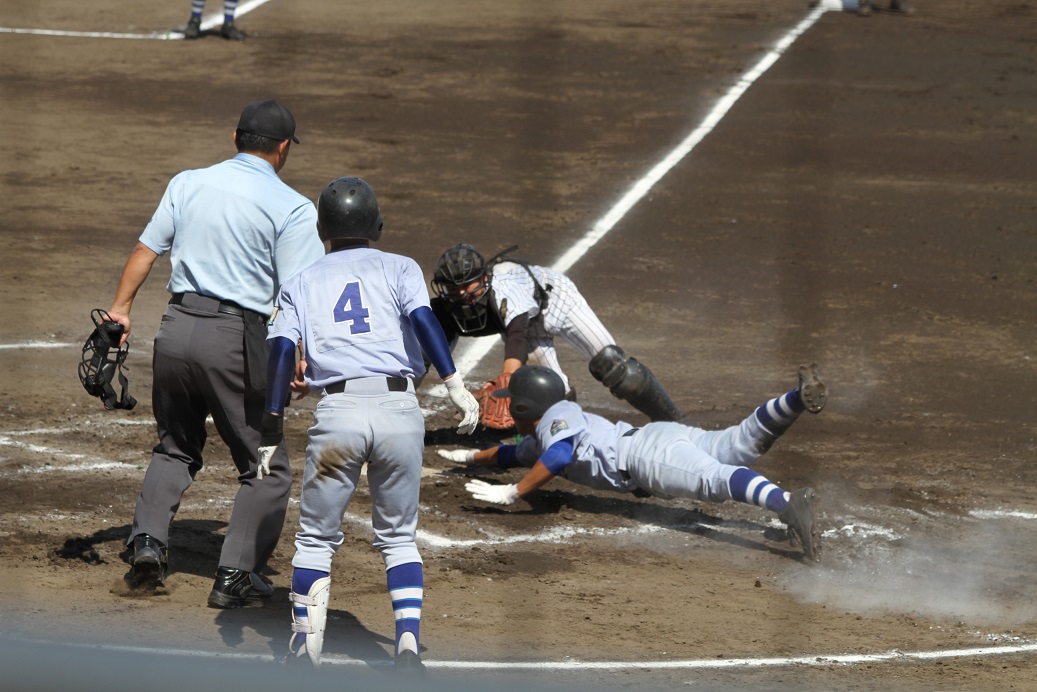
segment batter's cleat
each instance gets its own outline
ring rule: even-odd
[[[184,38],[190,40],[199,39],[201,32],[201,26],[200,28],[201,21],[200,17],[191,17],[188,22],[184,32]]]
[[[858,4],[857,13],[858,16],[872,16],[872,9],[870,0],[860,0]]]
[[[828,394],[827,387],[823,380],[823,375],[821,367],[815,363],[800,365],[798,372],[800,398],[806,410],[810,413],[815,414],[823,410],[827,402]]]
[[[148,534],[139,534],[133,538],[134,553],[132,561],[132,578],[135,585],[154,584],[163,585],[168,569],[168,555],[166,546]]]
[[[238,41],[246,39],[246,34],[237,28],[234,22],[224,22],[220,31],[220,35],[225,39]]]
[[[779,520],[786,524],[790,545],[800,545],[806,558],[811,561],[818,561],[820,554],[820,536],[817,529],[816,514],[816,507],[817,499],[815,491],[811,488],[805,488],[791,494],[785,511],[779,514]]]
[[[273,588],[258,575],[249,571],[224,567],[219,567],[213,588],[208,597],[208,603],[209,607],[228,609],[236,608],[265,599],[269,599],[273,594]]]
[[[394,669],[399,673],[417,677],[422,677],[427,674],[427,670],[421,659],[419,654],[405,649],[395,656]]]
[[[905,0],[891,0],[889,6],[890,12],[898,13],[906,16],[914,13],[913,7]]]

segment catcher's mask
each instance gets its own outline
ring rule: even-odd
[[[566,388],[560,376],[553,370],[544,366],[527,364],[520,367],[512,375],[508,386],[493,393],[494,398],[511,398],[509,410],[513,419],[517,421],[532,421],[540,418],[554,404],[565,399]]]
[[[124,326],[112,320],[109,314],[101,309],[94,309],[90,315],[96,327],[83,345],[82,358],[78,371],[80,380],[88,393],[101,399],[106,409],[133,409],[137,402],[128,392],[128,380],[122,372],[122,367],[128,352],[128,342],[120,346],[119,342],[124,331]],[[112,383],[117,373],[121,388],[121,396],[117,395]]]

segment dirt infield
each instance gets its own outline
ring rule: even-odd
[[[422,637],[434,682],[454,675],[478,688],[507,685],[739,689],[1032,689],[1037,671],[1036,501],[1037,315],[1037,1],[917,1],[914,17],[826,12],[750,87],[712,131],[568,271],[625,351],[649,364],[686,412],[707,429],[734,424],[759,403],[792,387],[799,362],[822,362],[833,394],[823,414],[803,417],[757,468],[785,488],[813,486],[821,496],[825,551],[820,565],[803,564],[769,514],[741,505],[668,502],[595,492],[560,479],[510,509],[491,509],[466,497],[464,470],[435,455],[437,446],[459,444],[441,400],[423,388],[429,430],[419,544],[427,565]],[[7,637],[108,647],[205,652],[271,661],[286,649],[296,501],[269,571],[277,596],[268,607],[219,612],[205,607],[234,490],[230,457],[213,430],[206,464],[173,522],[168,588],[147,596],[127,590],[125,538],[155,435],[151,409],[150,348],[167,295],[168,262],[162,259],[135,304],[129,376],[137,410],[105,413],[74,376],[92,307],[108,307],[123,263],[173,174],[226,159],[240,107],[254,98],[276,96],[297,115],[299,137],[282,177],[312,199],[332,177],[359,174],[377,190],[387,226],[381,248],[413,256],[429,274],[439,252],[463,239],[491,253],[517,242],[522,257],[549,266],[586,234],[638,180],[681,142],[754,64],[811,12],[805,2],[573,0],[561,3],[272,1],[239,18],[244,43],[0,33],[0,234],[0,395],[0,612]],[[349,510],[347,540],[336,559],[325,653],[338,664],[325,679],[355,667],[378,672],[390,658],[392,615],[367,521],[370,498],[361,491]],[[183,25],[190,4],[0,0],[0,28],[144,34]],[[644,420],[598,384],[564,344],[559,353],[585,407],[612,419]],[[312,398],[292,406],[287,437],[298,482]],[[466,377],[471,384],[496,373],[497,347]],[[119,689],[115,663],[82,689]],[[514,482],[519,472],[479,473],[483,479]]]

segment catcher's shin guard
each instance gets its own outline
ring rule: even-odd
[[[613,344],[603,349],[590,360],[589,367],[591,374],[608,388],[613,395],[626,401],[654,421],[679,421],[684,417],[682,413],[650,370],[634,358],[627,358],[622,349]]]
[[[315,581],[311,586],[307,595],[290,592],[290,599],[293,604],[293,632],[305,634],[305,650],[314,666],[319,666],[327,617],[330,588],[330,577],[323,577]],[[306,606],[306,620],[302,622],[295,612],[295,605]],[[299,652],[291,648],[297,638],[293,635],[290,645],[290,656]]]

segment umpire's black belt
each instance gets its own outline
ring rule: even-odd
[[[234,302],[222,300],[194,293],[179,293],[173,294],[168,303],[172,305],[180,305],[190,309],[196,309],[211,311],[214,306],[215,312],[237,316],[243,318],[247,316],[257,321],[265,322],[267,318],[262,314],[242,307]]]
[[[403,377],[384,377],[389,392],[408,392],[409,378]],[[344,380],[329,384],[324,387],[324,391],[328,394],[336,394],[345,392],[350,390],[349,384],[352,380]],[[373,378],[363,378],[361,379],[368,380]]]

